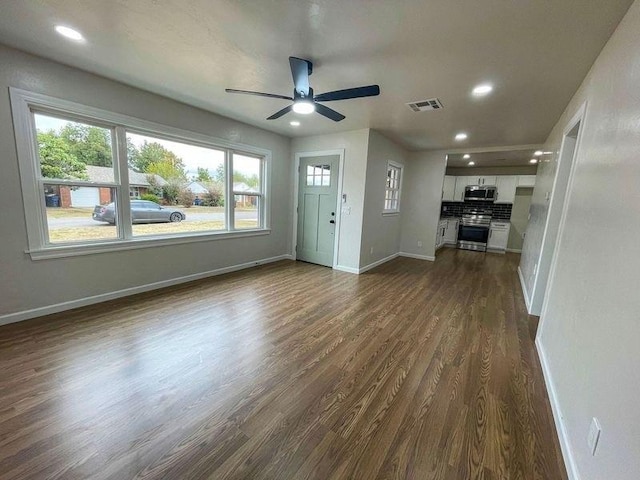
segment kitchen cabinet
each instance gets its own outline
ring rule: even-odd
[[[444,235],[444,244],[449,245],[457,245],[457,239],[459,222],[459,218],[447,218],[447,223]]]
[[[452,201],[463,202],[464,200],[465,187],[472,185],[477,185],[478,176],[456,176],[454,195],[454,200]]]
[[[535,185],[536,175],[522,175],[518,176],[518,187],[534,187]]]
[[[509,236],[510,226],[510,222],[506,221],[492,221],[490,226],[489,239],[488,237],[487,249],[502,252],[506,251]]]
[[[496,184],[497,190],[497,197],[495,203],[514,203],[515,199],[516,190],[518,183],[518,176],[510,175],[504,175],[500,176],[497,176]]]
[[[498,191],[498,197],[495,203],[513,203],[515,200],[516,187],[534,187],[536,175],[518,175],[478,176],[457,176],[445,175],[442,198],[443,201],[463,202],[465,190],[467,186],[475,185],[496,186]]]
[[[455,195],[456,177],[449,175],[445,175],[444,179],[443,190],[442,201],[455,201]]]
[[[436,250],[440,248],[444,245],[445,241],[445,235],[447,227],[447,220],[445,219],[441,219],[438,224],[437,234],[436,239],[436,244],[435,246]]]
[[[479,176],[478,178],[477,176],[477,181],[476,185],[491,186],[496,186],[497,176]]]

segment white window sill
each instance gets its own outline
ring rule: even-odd
[[[269,235],[272,231],[269,229],[246,229],[248,230],[226,231],[215,233],[210,232],[172,237],[168,236],[156,237],[139,237],[128,240],[120,240],[88,244],[51,246],[39,249],[32,249],[25,252],[30,255],[32,260],[40,260],[69,257],[145,248],[218,240],[229,238],[247,237]]]
[[[382,211],[382,216],[396,216],[400,214],[400,211],[384,211],[383,213]]]

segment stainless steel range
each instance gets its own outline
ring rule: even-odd
[[[468,207],[464,209],[459,227],[457,247],[460,249],[472,250],[485,252],[487,248],[487,243],[489,235],[492,213],[492,209]]]

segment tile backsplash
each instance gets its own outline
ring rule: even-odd
[[[510,220],[512,208],[513,204],[498,204],[491,202],[485,202],[474,201],[470,202],[442,202],[441,211],[441,217],[459,217],[463,214],[463,209],[467,207],[475,207],[488,208],[493,211],[493,218],[497,220]]]

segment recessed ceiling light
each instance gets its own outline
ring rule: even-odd
[[[468,154],[464,154],[463,157],[463,159],[469,159],[470,157],[470,155]]]
[[[458,141],[462,141],[467,139],[468,137],[468,135],[466,133],[462,132],[459,133],[455,135],[455,140]]]
[[[313,102],[304,100],[299,100],[301,101],[296,101],[293,105],[293,111],[300,114],[309,114],[315,111],[315,106]]]
[[[295,127],[300,126],[300,122],[295,120],[290,122],[290,125]]]
[[[539,150],[535,151],[534,154],[535,156],[539,156],[543,155],[543,151]]]
[[[539,161],[537,159],[533,158],[534,159],[530,159],[529,163],[534,164],[535,164]]]
[[[474,166],[475,164],[475,162],[473,161],[471,161],[469,162],[468,163],[469,166]]]
[[[472,90],[472,94],[477,97],[480,97],[485,96],[492,92],[493,88],[493,86],[489,84],[482,84],[477,86]]]
[[[69,27],[64,26],[60,25],[55,26],[55,31],[66,38],[76,41],[83,41],[84,39],[82,34],[76,30]]]

